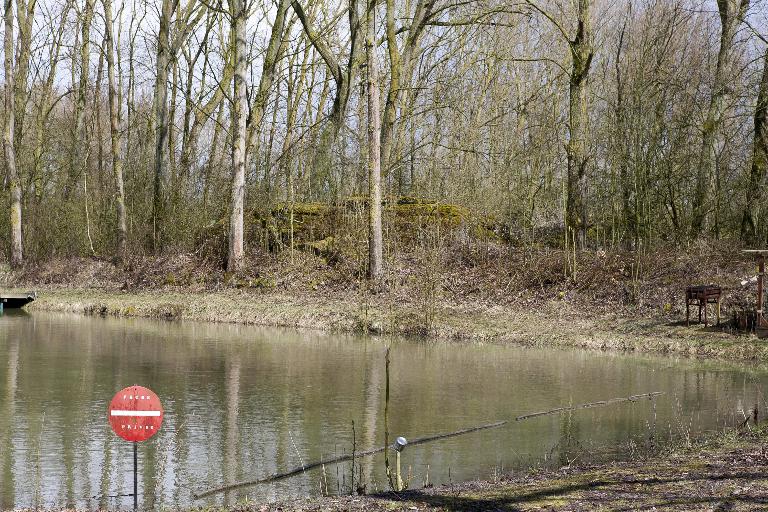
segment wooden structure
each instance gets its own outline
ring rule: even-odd
[[[768,254],[768,250],[745,250],[744,253],[752,255],[756,258],[758,264],[757,285],[756,310],[756,315],[755,326],[758,331],[764,331],[768,330],[768,322],[765,317],[764,307],[765,301],[765,289],[764,276],[766,275],[765,264],[766,257]]]
[[[28,292],[18,293],[6,293],[0,292],[0,303],[4,309],[14,309],[23,307],[37,298],[37,293],[33,291]]]
[[[754,333],[756,330],[756,313],[754,310],[744,309],[737,309],[733,311],[733,317],[736,329],[740,332]]]
[[[690,305],[698,306],[698,323],[702,322],[702,309],[704,313],[704,322],[705,328],[708,324],[707,304],[716,304],[716,308],[717,326],[720,322],[720,308],[721,288],[713,285],[705,285],[701,286],[691,286],[686,288],[686,325],[690,326]]]

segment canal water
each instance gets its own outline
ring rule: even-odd
[[[620,457],[673,436],[685,436],[737,423],[755,402],[763,404],[768,372],[757,368],[669,358],[609,354],[587,351],[438,343],[217,324],[83,317],[73,315],[33,313],[0,316],[0,507],[130,507],[133,479],[132,445],[113,434],[107,422],[107,406],[116,391],[136,383],[153,389],[163,401],[166,416],[160,433],[139,446],[139,502],[145,507],[228,504],[243,500],[268,501],[349,492],[351,463],[326,466],[277,483],[247,488],[195,502],[193,493],[215,485],[257,478],[352,451],[353,441],[358,451],[384,444],[385,349],[391,347],[389,422],[390,436],[420,437],[461,429],[555,407],[655,391],[666,393],[655,400],[540,417],[433,443],[406,448],[402,455],[403,474],[412,487],[494,477],[500,473],[537,464],[555,465],[587,460],[598,452]],[[386,487],[383,456],[358,461],[354,478],[369,492]]]

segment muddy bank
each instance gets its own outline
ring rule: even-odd
[[[768,435],[762,430],[737,433],[733,431],[690,445],[681,445],[662,456],[628,462],[580,467],[568,467],[557,470],[505,476],[492,481],[478,481],[427,489],[377,495],[311,499],[273,504],[240,505],[226,510],[261,511],[343,511],[347,510],[396,511],[425,510],[442,511],[550,510],[555,511],[608,510],[768,510]]]

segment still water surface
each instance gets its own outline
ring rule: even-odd
[[[768,377],[764,370],[692,361],[569,350],[431,343],[204,323],[92,318],[38,313],[0,316],[0,507],[73,505],[127,507],[133,499],[108,497],[132,492],[132,446],[111,433],[105,412],[114,392],[134,383],[150,387],[161,397],[165,410],[164,427],[155,437],[139,446],[139,493],[144,507],[282,499],[337,492],[350,481],[349,463],[313,471],[279,483],[246,489],[200,502],[193,501],[191,493],[215,484],[259,477],[351,451],[354,421],[358,451],[383,444],[385,346],[391,345],[390,435],[414,438],[487,423],[558,406],[655,391],[667,393],[653,404],[649,401],[538,418],[435,443],[411,447],[403,453],[403,472],[412,474],[411,487],[420,487],[427,476],[436,484],[482,477],[549,459],[555,463],[591,450],[667,436],[671,427],[676,432],[718,428],[733,423],[762,396]],[[360,469],[368,491],[386,486],[382,458],[365,461]]]

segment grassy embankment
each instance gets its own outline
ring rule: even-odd
[[[438,257],[424,252],[390,256],[384,291],[371,294],[354,259],[330,262],[320,255],[307,252],[256,255],[243,275],[230,276],[208,261],[188,255],[158,259],[137,259],[120,268],[100,259],[57,260],[41,265],[30,265],[22,271],[0,273],[0,283],[15,289],[33,288],[39,290],[40,299],[28,307],[29,311],[62,311],[97,315],[197,320],[357,332],[424,336],[437,340],[459,340],[471,342],[512,343],[534,346],[561,346],[762,361],[768,356],[768,344],[752,336],[735,334],[718,328],[684,327],[684,287],[696,283],[717,283],[725,288],[723,312],[726,322],[734,308],[748,305],[754,291],[739,282],[754,273],[754,263],[731,247],[693,247],[686,252],[660,251],[649,254],[586,252],[577,254],[577,276],[565,273],[566,258],[562,251],[547,249],[510,251],[495,244],[478,245],[442,248]]]

